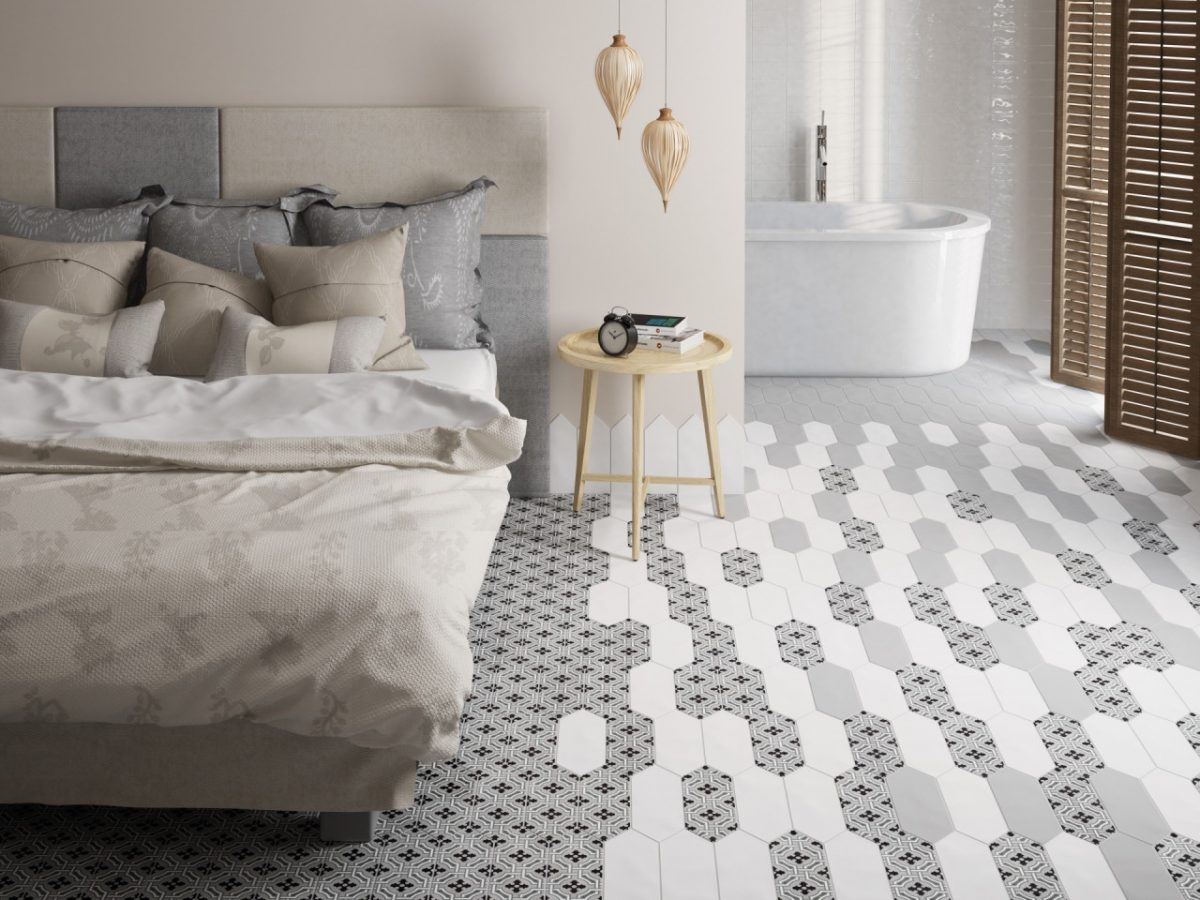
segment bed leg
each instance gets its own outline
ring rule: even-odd
[[[321,840],[329,842],[362,843],[371,841],[374,837],[379,814],[373,811],[363,812],[321,812],[319,816]]]

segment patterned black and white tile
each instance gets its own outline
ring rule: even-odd
[[[752,379],[747,387],[747,494],[729,498],[730,517],[714,519],[696,492],[650,496],[641,561],[628,559],[628,500],[619,494],[590,496],[578,517],[563,496],[511,504],[473,620],[477,679],[457,760],[421,769],[416,806],[387,815],[380,839],[365,846],[322,846],[310,817],[289,814],[18,808],[0,809],[0,897],[615,898],[619,900],[815,898],[987,898],[1184,900],[1200,895],[1200,468],[1165,455],[1106,440],[1096,396],[1050,383],[1045,343],[1018,333],[989,333],[976,342],[969,365],[949,375],[907,379]]]

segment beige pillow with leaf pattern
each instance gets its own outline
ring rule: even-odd
[[[76,314],[55,308],[0,299],[0,368],[25,371],[111,377],[136,377],[146,375],[164,309],[161,301],[98,316]]]
[[[105,315],[126,306],[130,283],[135,275],[144,250],[144,243],[139,241],[63,243],[32,240],[0,235],[0,297],[19,302],[49,307],[83,315]]]
[[[385,328],[385,323],[382,317],[353,316],[292,326],[280,327],[261,317],[230,307],[223,312],[218,345],[205,380],[212,381],[247,375],[278,374],[317,374],[359,372],[366,370],[371,364]]]
[[[407,235],[407,225],[353,242],[329,247],[303,247],[255,244],[255,253],[273,296],[272,318],[277,326],[292,326],[356,316],[383,317],[386,324],[383,337],[375,356],[372,369],[390,371],[426,368],[405,331],[405,303],[402,273]]]
[[[196,263],[152,246],[147,259],[146,293],[141,304],[164,301],[165,312],[151,366],[153,374],[187,377],[202,377],[207,374],[217,348],[224,309],[232,307],[250,314],[266,317],[271,313],[272,293],[264,281]]]

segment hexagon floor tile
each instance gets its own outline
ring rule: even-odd
[[[582,898],[749,897],[1087,900],[1150,884],[1156,896],[1200,897],[1200,622],[1200,467],[1159,453],[1107,441],[1097,396],[1049,382],[1046,342],[1027,333],[982,334],[967,365],[950,374],[908,379],[747,379],[747,412],[755,447],[747,477],[761,503],[734,503],[718,549],[674,550],[663,541],[664,526],[698,529],[714,520],[662,493],[649,496],[641,568],[614,560],[593,545],[592,525],[612,512],[606,495],[590,495],[580,516],[563,496],[511,503],[471,626],[477,673],[457,759],[420,768],[414,807],[385,814],[380,836],[370,846],[322,846],[312,818],[298,814],[9,807],[0,810],[0,898],[109,897]]]

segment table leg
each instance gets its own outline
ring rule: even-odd
[[[715,411],[715,405],[710,370],[700,370],[698,374],[700,396],[714,495],[716,513],[719,518],[725,518],[725,503],[724,499],[718,434]]]
[[[633,374],[632,423],[631,499],[632,503],[632,559],[637,560],[640,555],[641,523],[645,493],[643,481],[644,471],[644,416],[645,376],[641,374]]]
[[[577,460],[574,490],[574,511],[578,513],[581,509],[585,484],[583,478],[588,463],[595,411],[597,388],[597,373],[590,369],[584,369],[584,377],[577,450]]]

